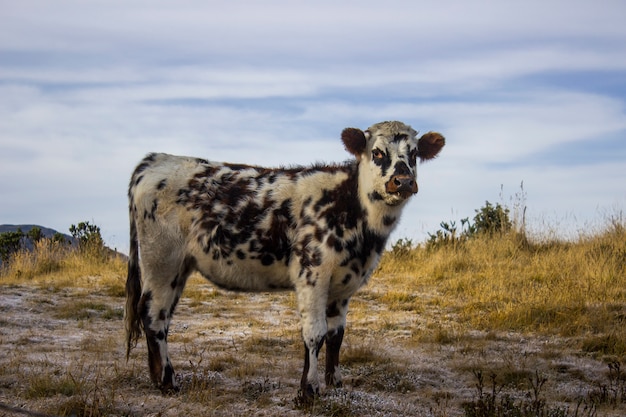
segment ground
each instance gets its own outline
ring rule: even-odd
[[[541,400],[545,409],[560,410],[561,415],[588,415],[617,416],[626,413],[623,400],[624,380],[618,362],[581,352],[574,338],[476,331],[459,324],[454,314],[429,303],[429,294],[414,294],[406,308],[397,303],[391,308],[380,300],[387,290],[382,279],[358,293],[351,303],[345,342],[342,348],[344,388],[322,390],[321,397],[311,406],[303,406],[297,397],[304,352],[292,293],[258,294],[235,294],[217,290],[198,278],[190,284],[182,298],[170,328],[169,347],[182,391],[164,396],[150,383],[145,342],[141,340],[126,362],[122,319],[124,299],[120,289],[99,285],[96,276],[75,287],[31,285],[1,285],[0,296],[0,415],[153,416],[228,416],[232,415],[285,416],[317,415],[330,416],[465,416],[470,403],[477,410],[482,389],[483,408],[494,391],[499,405],[507,398],[518,408]],[[422,299],[424,308],[413,308]]]

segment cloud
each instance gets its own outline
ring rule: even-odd
[[[420,131],[441,130],[448,140],[440,159],[424,165],[420,172],[420,192],[393,238],[405,235],[423,237],[443,220],[471,216],[486,200],[497,201],[503,184],[510,194],[524,180],[531,213],[576,211],[577,220],[596,217],[599,205],[624,203],[623,166],[618,159],[626,130],[626,28],[622,18],[626,9],[621,1],[604,2],[602,8],[584,1],[507,3],[451,1],[433,2],[318,2],[310,5],[283,1],[255,2],[146,1],[126,2],[47,1],[8,2],[3,8],[0,48],[0,222],[38,222],[65,231],[70,223],[94,219],[112,245],[125,249],[126,243],[126,186],[134,165],[150,150],[265,165],[306,164],[317,161],[339,162],[349,157],[338,138],[343,127],[365,127],[382,120],[401,119]]]

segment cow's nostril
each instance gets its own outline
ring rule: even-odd
[[[402,181],[398,178],[396,176],[393,180],[395,185],[397,186],[401,186],[402,185]]]

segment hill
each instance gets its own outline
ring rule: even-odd
[[[33,229],[38,227],[41,231],[41,236],[44,238],[51,239],[56,236],[60,235],[69,243],[71,247],[78,247],[78,241],[72,236],[60,233],[53,229],[37,225],[28,224],[18,225],[13,225],[5,224],[0,226],[0,235],[7,233],[14,233],[21,229],[23,236],[19,241],[19,247],[15,247],[11,246],[18,242],[8,243],[13,237],[9,238],[9,241],[2,239],[2,247],[0,247],[0,266],[2,266],[7,254],[21,248],[31,252],[35,249],[35,242],[26,235]]]
[[[57,230],[38,225],[29,224],[15,225],[4,224],[0,226],[0,234],[8,232],[16,232],[19,228],[25,235],[32,229],[36,227],[40,228],[42,233],[43,237],[48,238],[52,238],[55,234],[60,233]],[[61,233],[65,239],[73,245],[77,244],[76,239],[70,235],[63,233]],[[26,238],[25,246],[27,249],[32,250],[32,242]]]
[[[15,232],[19,229],[26,236],[30,230],[36,227],[40,229],[43,237],[50,239],[59,234],[69,243],[71,248],[77,248],[79,243],[78,239],[68,234],[58,232],[57,230],[38,225],[29,224],[15,225],[4,224],[0,226],[0,234],[10,232]],[[119,257],[124,263],[128,259],[126,255],[108,247],[109,246],[103,246],[103,253],[110,257]],[[35,246],[33,241],[25,236],[21,240],[21,248],[31,252],[34,250]],[[0,256],[0,267],[2,264],[2,259]]]

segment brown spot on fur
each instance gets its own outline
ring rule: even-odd
[[[384,216],[383,219],[383,224],[388,227],[394,224],[397,219],[395,216]]]
[[[343,285],[347,285],[350,281],[352,279],[352,275],[350,274],[346,274],[342,281],[342,282]]]
[[[330,318],[339,316],[340,312],[337,306],[337,303],[338,302],[334,301],[326,307],[326,317]]]

